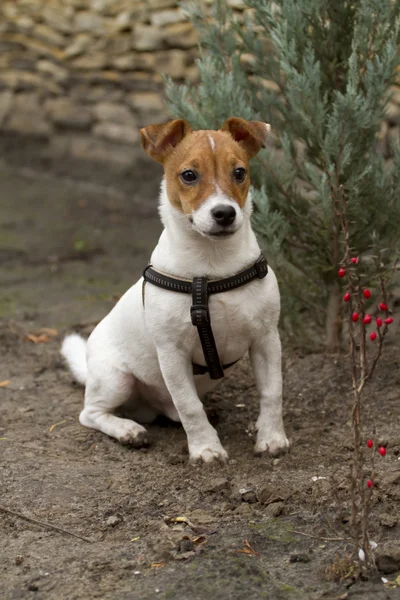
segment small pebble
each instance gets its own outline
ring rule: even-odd
[[[182,539],[179,543],[178,550],[179,548],[179,552],[189,552],[193,550],[194,548],[194,543],[189,539]]]
[[[211,480],[209,484],[205,487],[204,491],[210,493],[215,493],[220,492],[222,493],[230,488],[230,483],[228,479],[226,478],[216,478]]]
[[[310,562],[310,558],[308,554],[304,553],[294,553],[290,555],[290,562],[293,563],[306,563]]]
[[[114,527],[121,522],[121,518],[116,515],[111,515],[113,516],[108,517],[106,521],[106,525],[109,527]]]
[[[253,490],[246,490],[241,496],[242,501],[250,504],[259,502],[258,501],[258,500],[256,492]]]

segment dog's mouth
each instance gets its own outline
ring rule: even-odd
[[[233,227],[221,229],[210,230],[206,231],[200,228],[195,225],[192,217],[190,216],[188,220],[192,227],[192,229],[202,236],[211,239],[225,239],[230,237],[236,233],[240,227]]]
[[[224,239],[228,238],[232,236],[236,233],[237,229],[222,230],[216,231],[204,231],[199,229],[194,226],[193,225],[193,230],[200,234],[201,236],[214,240]]]
[[[207,234],[205,234],[212,238],[224,238],[229,237],[235,233],[237,231],[235,230],[220,230],[222,231],[215,232],[211,232]]]

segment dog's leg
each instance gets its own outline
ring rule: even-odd
[[[254,340],[250,349],[250,357],[257,387],[260,397],[260,414],[256,424],[257,436],[255,447],[255,453],[262,453],[267,451],[274,457],[287,451],[289,446],[288,440],[285,434],[282,417],[282,377],[281,354],[281,345],[278,330],[274,329],[260,334],[259,338]]]
[[[123,444],[129,444],[139,449],[148,443],[148,436],[145,428],[132,420],[115,416],[113,412],[131,398],[135,382],[133,377],[114,368],[97,369],[94,373],[89,364],[89,371],[85,394],[85,404],[79,419],[81,424],[87,427],[98,430],[118,440]]]
[[[187,435],[190,459],[192,461],[199,461],[210,462],[214,459],[226,460],[228,456],[221,444],[216,431],[211,425],[208,420],[202,404],[197,394],[192,371],[192,365],[186,354],[180,353],[174,348],[158,350],[159,363],[164,380],[178,413],[183,426]]]

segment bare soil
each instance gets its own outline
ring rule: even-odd
[[[0,169],[0,382],[11,381],[0,388],[0,596],[5,599],[182,599],[207,600],[319,598],[380,600],[400,597],[399,588],[385,587],[378,572],[366,581],[352,581],[345,558],[351,550],[349,471],[351,448],[349,375],[345,355],[306,354],[284,346],[284,421],[293,446],[290,454],[280,459],[256,458],[252,451],[258,400],[248,360],[234,367],[207,401],[207,409],[231,458],[227,465],[193,466],[189,464],[183,428],[163,420],[148,426],[153,445],[139,451],[127,448],[100,433],[81,427],[78,421],[84,391],[73,383],[59,356],[60,340],[67,330],[78,330],[87,335],[140,274],[160,231],[156,205],[159,172],[140,174],[121,192],[25,173],[3,165]],[[400,515],[400,401],[399,344],[392,333],[383,359],[365,395],[365,435],[387,445],[387,457],[376,456],[376,472],[370,528],[378,553],[398,547]],[[394,581],[399,571],[384,576]]]

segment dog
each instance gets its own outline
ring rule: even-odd
[[[87,342],[77,334],[68,335],[63,342],[61,351],[77,381],[86,386],[84,407],[80,415],[80,423],[134,447],[148,445],[148,434],[143,425],[151,422],[160,414],[182,423],[187,436],[190,460],[208,463],[216,459],[224,461],[229,457],[219,439],[217,432],[207,418],[201,399],[218,383],[208,372],[194,374],[193,364],[206,368],[204,349],[191,319],[189,294],[177,293],[146,283],[142,277],[121,298],[112,310],[95,328]],[[225,121],[220,130],[193,130],[187,121],[178,119],[162,124],[147,126],[140,130],[143,150],[164,167],[164,176],[161,186],[159,210],[164,229],[151,258],[152,269],[176,281],[211,281],[234,276],[255,263],[260,255],[260,249],[250,223],[252,208],[250,185],[249,161],[265,144],[271,126],[264,123],[232,117]],[[208,308],[218,357],[227,367],[249,352],[260,400],[260,412],[256,425],[257,432],[255,452],[276,456],[287,451],[289,446],[282,421],[282,388],[281,345],[278,330],[280,298],[277,280],[270,268],[267,275],[235,289],[211,296]],[[114,411],[129,403],[133,420],[117,416]]]

